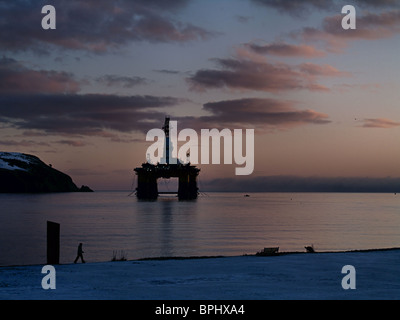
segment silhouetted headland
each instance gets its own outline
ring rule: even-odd
[[[88,186],[82,186],[79,188],[75,185],[71,177],[64,173],[53,168],[51,164],[47,165],[37,157],[32,155],[14,152],[0,152],[0,193],[39,193],[62,192],[93,192]]]

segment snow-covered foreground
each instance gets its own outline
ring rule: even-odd
[[[291,254],[272,257],[247,256],[175,260],[151,260],[60,265],[55,266],[56,274],[56,289],[43,290],[41,283],[44,276],[41,272],[43,266],[0,267],[0,299],[111,299],[154,300],[255,300],[278,299],[400,299],[400,249],[380,251],[302,254]],[[356,289],[343,289],[341,280],[349,274],[341,273],[344,265],[352,265],[355,269],[355,281]]]

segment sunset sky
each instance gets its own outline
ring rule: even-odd
[[[146,161],[146,150],[151,143],[146,141],[147,130],[162,127],[165,114],[178,121],[178,130],[192,128],[199,132],[203,128],[255,129],[255,169],[250,177],[235,177],[234,165],[199,165],[201,180],[205,182],[218,178],[241,179],[259,179],[272,176],[375,178],[400,177],[400,0],[309,1],[287,0],[122,0],[54,1],[0,0],[0,151],[20,152],[33,154],[71,176],[77,185],[85,184],[96,190],[109,189],[130,189],[134,180],[133,169]],[[52,4],[56,10],[56,30],[45,30],[41,28],[42,6]],[[356,30],[342,30],[342,7],[349,4],[356,8]]]

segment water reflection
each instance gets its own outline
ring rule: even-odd
[[[242,194],[217,193],[207,197],[200,197],[195,201],[179,201],[175,197],[163,196],[152,202],[139,201],[134,197],[128,197],[126,192],[99,192],[88,194],[20,195],[0,195],[0,265],[46,263],[46,220],[61,223],[61,263],[71,263],[75,257],[77,244],[83,241],[88,262],[110,261],[114,250],[124,250],[130,259],[167,256],[220,255],[240,255],[246,253],[254,253],[267,246],[279,246],[281,251],[304,251],[304,246],[314,244],[316,251],[345,250],[392,247],[398,247],[400,242],[399,197],[391,194],[253,194],[245,199]]]
[[[173,205],[176,204],[176,199],[164,199],[160,199],[161,207],[161,228],[160,232],[161,234],[161,248],[162,256],[173,256],[173,251],[174,253],[173,247],[174,229],[173,218],[174,208],[176,210]]]

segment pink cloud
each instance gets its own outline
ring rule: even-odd
[[[350,73],[341,71],[334,67],[330,65],[326,64],[322,65],[318,65],[313,63],[304,63],[300,65],[299,64],[299,69],[303,72],[310,75],[315,76],[326,76],[330,77],[345,76],[350,75],[348,74]]]
[[[80,89],[80,83],[74,79],[74,76],[69,73],[65,72],[41,70],[33,70],[25,67],[17,61],[13,59],[3,57],[0,61],[0,93],[12,94],[17,93],[77,93]]]
[[[362,127],[367,128],[391,128],[400,126],[400,122],[396,122],[392,120],[383,118],[376,118],[374,119],[365,119],[363,124]]]
[[[250,43],[245,46],[259,54],[274,55],[284,57],[299,57],[310,58],[321,57],[325,56],[325,52],[319,50],[312,46],[303,44],[299,45],[295,45],[284,43],[275,43],[263,44],[265,45],[259,44]]]
[[[82,147],[87,145],[84,141],[74,140],[59,140],[61,141],[56,141],[56,143],[62,144],[75,147]]]

